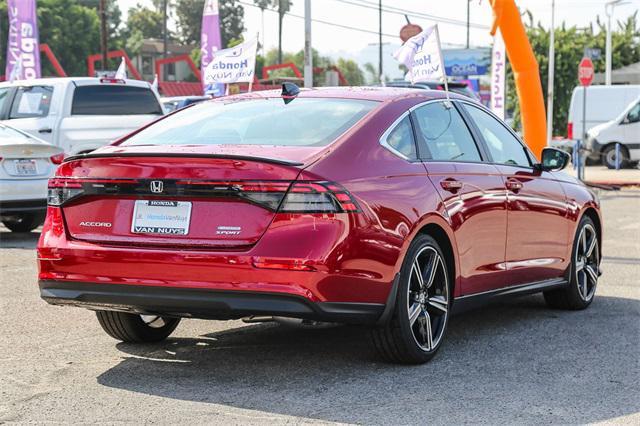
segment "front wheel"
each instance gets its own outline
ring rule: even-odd
[[[372,331],[373,344],[383,359],[389,362],[409,364],[419,364],[430,360],[440,347],[447,327],[451,303],[449,278],[446,261],[438,244],[433,238],[427,235],[420,235],[414,240],[409,249],[400,273],[400,279],[393,316],[388,324]]]
[[[9,229],[13,232],[29,232],[35,229],[43,223],[45,218],[45,213],[22,213],[3,220],[2,219],[2,223]]]
[[[569,284],[569,287],[544,292],[544,298],[549,306],[560,309],[579,310],[588,307],[594,298],[600,271],[600,256],[598,236],[595,226],[591,218],[584,216],[578,226],[573,245]]]
[[[104,331],[109,335],[114,338],[121,341],[131,343],[145,343],[162,341],[168,337],[175,329],[180,321],[180,318],[169,318],[153,315],[141,315],[111,311],[96,311],[97,318]]]

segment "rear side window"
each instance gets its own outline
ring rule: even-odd
[[[417,132],[426,146],[427,155],[429,159],[441,161],[456,161],[481,162],[481,157],[473,138],[463,119],[453,105],[447,108],[442,101],[425,105],[415,110]]]
[[[12,105],[9,117],[13,119],[26,118],[46,117],[49,112],[53,90],[53,86],[29,86],[18,88]]]
[[[376,106],[377,102],[351,99],[313,98],[297,98],[286,104],[282,98],[261,98],[251,99],[223,98],[218,101],[206,102],[179,111],[132,136],[122,145],[257,145],[280,146],[326,146],[364,117],[370,111]]]
[[[160,105],[150,88],[138,87],[119,85],[106,85],[100,85],[80,86],[75,88],[72,105],[72,115],[133,115],[162,114],[162,110]]]
[[[397,124],[386,137],[383,142],[385,145],[408,159],[417,159],[416,149],[411,122],[409,116],[407,116]]]
[[[10,88],[0,88],[0,113],[2,113],[9,97]]]

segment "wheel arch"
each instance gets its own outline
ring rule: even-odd
[[[600,216],[595,208],[591,206],[587,206],[584,210],[581,216],[581,218],[586,216],[590,218],[593,222],[596,228],[596,232],[598,237],[598,247],[600,251],[600,256],[602,256],[602,242],[603,234],[602,221]]]
[[[455,295],[455,292],[458,287],[456,277],[456,271],[458,271],[457,262],[457,257],[454,250],[454,246],[449,235],[442,226],[436,223],[432,222],[421,227],[414,237],[414,238],[419,235],[428,235],[435,239],[442,251],[448,266],[449,279],[451,283],[451,292],[452,296]]]

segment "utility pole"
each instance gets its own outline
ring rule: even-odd
[[[382,32],[382,0],[379,0],[379,77],[381,84],[383,81],[383,55]]]
[[[553,137],[553,112],[554,90],[554,78],[555,56],[554,33],[555,29],[554,25],[555,9],[555,0],[552,0],[551,9],[551,22],[548,67],[548,76],[547,99],[547,146]]]
[[[610,0],[605,3],[605,12],[607,16],[606,48],[606,55],[605,78],[605,85],[612,85],[611,71],[612,73],[612,53],[611,26],[611,20],[614,10],[615,6],[620,4],[623,0]]]
[[[166,58],[168,53],[168,44],[167,23],[167,0],[163,0],[163,57]]]
[[[304,87],[309,88],[313,87],[313,60],[312,55],[311,32],[311,0],[305,0],[305,33],[304,56]]]
[[[103,70],[108,70],[107,43],[107,27],[106,4],[105,6],[106,0],[99,0],[99,12],[101,24],[101,46],[102,62],[102,66]]]
[[[466,49],[469,49],[470,45],[470,6],[471,0],[467,0],[467,13],[466,32]]]

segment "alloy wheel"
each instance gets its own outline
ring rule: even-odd
[[[167,323],[163,317],[154,315],[140,315],[141,318],[144,323],[148,326],[152,328],[160,328],[164,327]]]
[[[418,251],[412,263],[407,295],[407,305],[409,321],[413,336],[417,344],[425,351],[433,351],[438,345],[444,333],[449,309],[449,290],[447,272],[443,260],[435,248],[428,246]]]
[[[575,268],[576,280],[580,297],[585,301],[589,301],[594,295],[599,275],[599,255],[597,234],[594,228],[591,224],[586,224],[580,232],[575,253]]]

